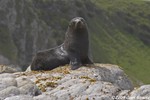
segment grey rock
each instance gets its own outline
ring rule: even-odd
[[[16,96],[9,97],[5,99],[3,100],[35,100],[31,97],[33,96],[27,95],[18,95]]]
[[[19,88],[27,84],[35,84],[30,80],[25,77],[27,76],[22,76],[17,78],[16,77],[17,84]]]
[[[13,75],[7,74],[0,74],[0,90],[2,90],[10,86],[17,86],[17,82],[14,77]]]
[[[90,82],[84,83],[84,81],[81,81],[78,83],[71,84],[73,85],[69,87],[65,87],[62,83],[61,87],[64,87],[62,90],[59,86],[52,91],[49,91],[48,95],[49,94],[55,96],[59,99],[65,100],[69,100],[71,97],[76,99],[79,100],[83,100],[87,98],[90,100],[96,99],[99,100],[101,98],[108,98],[114,95],[117,95],[120,90],[119,88],[114,86],[110,83],[106,82],[102,82],[88,83]],[[106,100],[108,99],[103,99]]]
[[[36,96],[40,94],[41,94],[41,92],[35,84],[30,80],[24,77],[20,77],[16,79],[18,84],[18,88],[19,88],[21,94],[25,94],[29,95]]]
[[[116,96],[123,96],[128,97],[130,92],[132,91],[130,90],[123,90]]]
[[[144,85],[134,90],[130,93],[129,99],[131,99],[138,100],[136,99],[143,100],[150,100],[150,85]]]
[[[19,71],[15,68],[13,68],[9,66],[1,65],[0,66],[0,74],[3,73],[13,73]]]
[[[53,81],[59,85],[54,88],[50,88],[52,89],[46,92],[46,94],[50,96],[57,97],[58,100],[60,99],[63,100],[68,100],[72,98],[74,98],[78,100],[86,99],[87,98],[91,100],[94,99],[100,100],[98,99],[110,100],[110,97],[118,95],[120,92],[121,91],[126,88],[131,90],[133,89],[133,85],[124,73],[118,66],[110,65],[96,65],[96,66],[88,68],[89,67],[82,67],[76,70],[69,70],[69,73],[71,74],[66,74],[62,75],[62,72],[60,75],[55,73],[53,73],[49,74],[53,76],[61,77],[61,80]],[[40,72],[40,75],[45,77],[46,77],[46,73],[43,73],[43,75]],[[63,70],[67,70],[65,69],[61,68],[59,69]],[[45,84],[43,81],[41,83]],[[46,82],[49,80],[45,81]],[[48,73],[47,75],[49,75]],[[38,78],[38,75],[37,76]]]
[[[110,82],[118,86],[122,89],[127,90],[127,89],[132,90],[133,88],[132,82],[128,79],[126,75],[121,68],[118,68],[120,67],[116,65],[104,64],[95,64],[95,66],[98,66],[93,68],[87,69],[85,68],[85,66],[83,70],[87,71],[88,69],[89,74],[87,75],[90,77],[96,78],[98,80],[109,82]]]
[[[87,95],[83,95],[85,96],[82,96],[74,98],[74,100],[113,100],[112,97],[111,97],[108,95],[96,96],[98,95],[89,95],[91,96]]]
[[[58,98],[54,96],[46,94],[44,94],[37,96],[33,97],[34,100],[58,100]],[[61,100],[63,100],[62,98]],[[67,100],[66,98],[65,100]]]
[[[4,74],[0,74],[0,100],[2,99],[2,100],[6,98],[7,97],[11,97],[17,95],[21,95],[19,94],[25,95],[36,96],[40,94],[41,94],[41,92],[38,88],[34,83],[35,82],[33,82],[25,77],[26,76],[21,76],[19,77],[14,74],[6,73],[2,73]],[[17,98],[21,98],[20,96]],[[8,98],[6,99],[10,99],[12,98]]]
[[[150,95],[150,85],[145,85],[133,90],[133,86],[131,82],[125,74],[119,67],[115,65],[103,64],[96,64],[95,66],[89,67],[82,67],[76,70],[70,70],[70,67],[60,67],[55,69],[51,71],[47,71],[35,72],[36,71],[19,72],[11,74],[0,74],[1,81],[3,85],[1,85],[0,85],[2,88],[5,82],[11,83],[9,84],[8,84],[6,90],[4,87],[0,92],[0,97],[2,97],[2,99],[9,100],[20,100],[18,99],[25,100],[77,100],[115,100],[113,99],[120,100],[127,100],[129,99],[134,100],[146,98],[145,100],[147,100]],[[41,90],[38,89],[40,88]]]
[[[0,91],[0,97],[2,100],[6,98],[7,97],[16,96],[14,95],[19,95],[20,93],[19,89],[18,88],[14,86],[9,86],[11,87],[7,87],[7,88]]]
[[[9,73],[2,73],[4,74],[0,74],[0,79],[3,78],[7,78],[8,77],[12,78],[16,78],[16,75]]]
[[[42,93],[41,92],[38,88],[36,88],[38,87],[33,84],[27,84],[19,88],[21,93],[21,94],[25,94],[29,95],[36,96]]]
[[[8,77],[6,78],[1,78],[0,81],[0,90],[2,90],[10,86],[17,86],[17,80],[16,82],[15,78]]]

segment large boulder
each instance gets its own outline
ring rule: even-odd
[[[0,78],[1,82],[0,87],[1,88],[0,93],[0,99],[11,100],[44,100],[94,100],[92,99],[99,100],[104,100],[123,99],[121,100],[130,99],[138,99],[142,100],[144,97],[147,100],[150,95],[150,87],[149,85],[145,85],[140,87],[136,89],[133,87],[132,83],[128,78],[121,68],[116,65],[106,64],[97,64],[93,65],[89,65],[88,67],[84,66],[76,70],[70,70],[70,66],[66,65],[66,66],[56,68],[50,71],[33,71],[29,70],[26,72],[18,72],[11,74],[10,73],[6,73],[0,74]]]
[[[21,73],[15,73],[15,75],[22,76],[22,75],[27,78],[32,80],[32,81],[36,83],[36,84],[43,92],[42,94],[34,97],[35,100],[43,100],[41,99],[50,100],[48,99],[55,100],[68,100],[72,99],[76,100],[87,99],[109,99],[113,96],[115,96],[119,94],[121,90],[133,90],[133,86],[132,83],[127,77],[123,71],[117,65],[103,64],[94,64],[96,65],[91,65],[88,67],[83,66],[80,68],[76,70],[70,70],[70,66],[67,66],[59,67],[53,70],[49,71],[42,71],[38,72],[29,70],[31,68],[28,68],[28,71]]]

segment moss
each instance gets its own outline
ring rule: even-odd
[[[58,84],[54,82],[46,82],[46,87],[52,87],[53,88],[57,86]]]
[[[60,90],[63,90],[64,88],[65,87],[61,87]]]
[[[51,72],[54,72],[66,74],[70,74],[70,70],[68,65],[64,66],[63,67],[61,66],[57,68],[52,70]]]
[[[46,92],[46,86],[41,84],[38,86],[39,88],[42,92]]]
[[[86,99],[87,100],[89,100],[88,96]]]
[[[95,79],[91,79],[88,81],[92,82],[96,82],[96,80]]]
[[[96,79],[93,79],[87,76],[81,76],[80,79],[86,79],[90,81],[91,82],[96,82]]]
[[[57,76],[59,77],[54,77],[54,81],[55,79],[56,81],[62,79],[62,77],[61,77]]]

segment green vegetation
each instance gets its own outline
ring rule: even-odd
[[[145,83],[150,83],[149,74],[150,76],[150,41],[149,43],[150,35],[150,11],[149,13],[150,7],[148,6],[150,2],[148,2],[140,0],[104,0],[93,0],[93,1],[101,11],[101,14],[97,14],[97,17],[93,19],[92,20],[89,24],[92,33],[91,34],[94,59],[96,62],[107,63],[111,63],[119,65],[123,67],[123,68],[130,77],[133,81],[134,80],[135,84],[140,84],[135,82],[135,81],[139,80]]]

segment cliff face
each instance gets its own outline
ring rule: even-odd
[[[77,1],[71,1],[73,4],[69,3],[72,5],[65,7],[67,8],[63,7],[68,2],[64,1],[57,1],[49,0],[51,1],[39,0],[36,1],[32,0],[31,1],[25,0],[1,0],[0,3],[0,16],[1,14],[0,21],[0,33],[1,37],[0,44],[1,42],[0,47],[4,49],[0,50],[1,55],[6,56],[10,61],[14,61],[16,60],[18,61],[14,63],[18,63],[22,68],[26,67],[30,64],[32,57],[37,51],[56,46],[61,44],[64,38],[65,31],[67,28],[69,20],[75,16],[77,16],[76,12],[78,11],[76,9],[74,13],[73,10],[70,10],[71,7],[75,9],[78,8],[74,4]],[[63,13],[65,12],[66,14]]]
[[[47,48],[48,43],[50,43],[49,39],[48,39],[51,34],[50,27],[43,21],[39,19],[35,11],[34,10],[34,5],[31,3],[27,1],[23,0],[1,0],[0,2],[1,6],[0,7],[1,7],[0,11],[2,16],[0,17],[1,23],[0,25],[3,31],[1,31],[1,35],[9,34],[8,35],[8,37],[2,37],[0,38],[4,40],[4,42],[4,46],[6,42],[8,45],[8,47],[7,48],[10,54],[11,55],[6,55],[12,60],[13,57],[16,56],[15,59],[16,59],[18,64],[22,66],[27,65],[29,65],[29,62],[31,62],[31,59],[33,55],[37,50]],[[10,43],[8,43],[8,41],[5,41],[6,39],[9,40]],[[13,46],[13,47],[11,46],[12,44]],[[8,32],[3,32],[6,31]],[[0,51],[3,52],[5,51]]]

